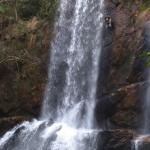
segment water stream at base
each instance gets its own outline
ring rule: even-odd
[[[58,8],[57,15],[58,20],[56,21],[55,28],[56,36],[51,47],[51,57],[48,74],[48,81],[44,96],[44,100],[40,120],[34,120],[31,122],[27,121],[7,132],[0,140],[0,150],[50,150],[92,150],[96,149],[96,136],[98,132],[94,127],[95,124],[93,114],[95,104],[97,80],[99,69],[98,69],[101,47],[102,14],[102,0],[61,0]]]

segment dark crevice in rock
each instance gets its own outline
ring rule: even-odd
[[[0,109],[0,117],[8,117],[8,114],[6,113],[4,113],[4,111]]]

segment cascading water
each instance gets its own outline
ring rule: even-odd
[[[150,133],[150,115],[149,117],[150,111],[150,91],[149,93],[150,89],[150,85],[149,83],[147,90],[145,102],[145,105],[146,107],[144,111],[144,118],[143,122],[144,122],[143,130],[143,134],[145,135],[149,135]],[[149,68],[148,74],[148,78],[150,81],[150,70]],[[149,24],[149,29],[148,27],[149,30],[147,31],[150,31],[150,21]],[[149,34],[150,36],[150,33]]]
[[[58,20],[55,26],[56,36],[54,41],[52,44],[51,56],[48,80],[44,98],[40,121],[36,120],[32,122],[25,122],[5,134],[0,140],[0,150],[49,150],[47,149],[56,150],[94,150],[95,148],[97,130],[93,130],[94,124],[93,114],[96,96],[96,87],[98,75],[98,68],[101,46],[102,14],[102,0],[61,0],[57,14]]]

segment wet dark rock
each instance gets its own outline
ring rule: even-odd
[[[25,130],[25,126],[23,126],[19,127],[15,132],[14,135],[16,135],[20,133],[24,128]]]
[[[137,143],[138,147],[138,150],[150,150],[150,136],[146,137],[144,137]]]
[[[138,149],[139,150],[150,150],[150,142],[146,142],[139,144]]]
[[[47,126],[51,126],[54,122],[52,118],[50,118],[47,123]]]
[[[97,145],[98,143],[97,148],[97,150],[131,150],[132,144],[131,140],[133,140],[134,136],[135,133],[133,131],[127,130],[118,129],[116,130],[109,130],[103,131],[98,134]]]
[[[99,123],[105,120],[113,114],[114,114],[115,109],[114,111],[114,109],[117,103],[125,97],[126,93],[124,90],[119,90],[115,93],[104,96],[98,100],[96,105],[95,112],[96,118]]]
[[[37,130],[39,132],[40,132],[46,128],[46,123],[44,122],[41,124],[40,125]]]
[[[54,123],[53,119],[50,118],[49,120],[44,122],[40,124],[37,131],[40,132],[45,129],[46,129],[46,127],[50,126]]]

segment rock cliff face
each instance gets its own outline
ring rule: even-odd
[[[41,21],[38,17],[34,17],[27,21],[20,21],[20,19],[18,23],[9,24],[4,20],[2,20],[5,25],[0,27],[0,45],[1,49],[0,64],[0,126],[4,126],[0,131],[0,133],[4,133],[7,130],[11,128],[15,125],[25,120],[28,120],[39,116],[45,84],[47,79],[47,65],[49,62],[49,52],[50,42],[53,37],[53,32],[54,32],[53,28],[54,22],[52,21]]]
[[[137,1],[131,5],[118,0],[106,0],[104,6],[106,11],[111,17],[113,26],[109,28],[104,27],[103,32],[103,45],[100,70],[102,70],[99,75],[99,78],[97,94],[97,103],[95,111],[96,118],[99,126],[105,129],[107,133],[100,135],[108,142],[101,144],[105,146],[101,149],[119,149],[123,150],[126,149],[130,150],[132,146],[131,141],[135,138],[135,134],[126,139],[127,134],[126,131],[131,129],[139,133],[142,125],[142,119],[143,115],[142,111],[145,107],[144,102],[145,93],[148,86],[147,76],[148,68],[146,62],[146,58],[140,58],[139,54],[146,50],[150,49],[150,46],[147,40],[148,39],[146,31],[147,26],[147,22],[150,18],[150,8],[143,12],[140,12],[140,2]],[[116,136],[120,131],[117,129],[122,129],[125,134],[123,137],[128,141],[129,140],[128,144],[122,147],[116,146],[123,142],[115,142],[111,145],[111,142],[116,140]],[[109,129],[113,129],[113,135],[111,130]],[[145,146],[147,144],[149,142],[145,142]],[[113,144],[117,144],[113,147]]]
[[[102,70],[103,74],[101,75],[100,73],[100,80],[103,79],[103,83],[104,87],[103,89],[103,93],[99,92],[102,89],[98,89],[98,96],[101,96],[101,94],[108,93],[115,91],[119,88],[123,87],[132,83],[135,83],[140,82],[146,80],[146,78],[147,66],[144,58],[138,58],[139,54],[148,48],[147,38],[147,34],[145,33],[146,23],[149,17],[149,9],[148,9],[144,12],[140,13],[139,11],[140,3],[134,3],[131,5],[126,4],[126,3],[108,0],[108,1],[105,2],[105,10],[111,17],[113,22],[113,26],[110,28],[105,28],[104,26],[103,35],[103,47],[101,59],[101,65],[102,63],[100,70]],[[103,57],[107,57],[104,60]]]

